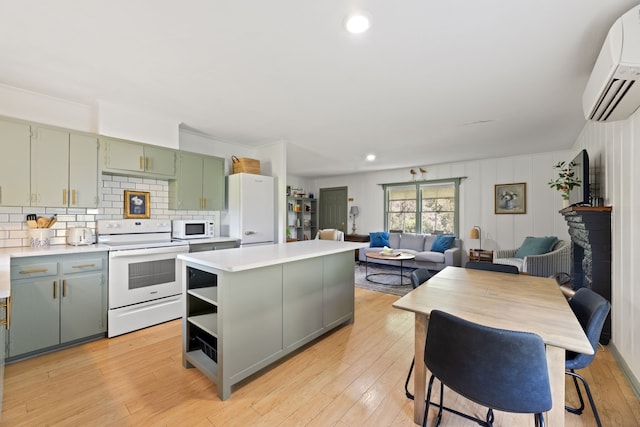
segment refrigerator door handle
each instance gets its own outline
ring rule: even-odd
[[[245,231],[244,233],[245,235],[249,235],[258,234],[254,231],[252,231],[248,230],[250,231]]]

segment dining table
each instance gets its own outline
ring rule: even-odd
[[[566,350],[593,355],[594,350],[558,285],[554,279],[523,274],[512,274],[448,266],[433,276],[421,285],[393,303],[393,307],[415,313],[415,329],[414,422],[421,425],[424,416],[427,369],[424,363],[424,352],[430,314],[432,310],[441,310],[475,323],[497,328],[536,333],[544,340],[553,407],[545,415],[547,425],[553,427],[564,426],[565,398],[565,354]]]

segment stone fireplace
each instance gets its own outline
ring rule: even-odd
[[[569,227],[569,234],[571,238],[572,258],[571,285],[574,290],[584,287],[590,288],[611,302],[611,207],[569,207],[560,211],[563,215]],[[610,314],[603,328],[600,342],[606,345],[611,337]]]

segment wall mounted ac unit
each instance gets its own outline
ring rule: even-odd
[[[636,6],[618,19],[610,29],[597,59],[583,95],[583,109],[586,119],[596,121],[613,121],[625,119],[635,112],[640,105],[640,6]]]

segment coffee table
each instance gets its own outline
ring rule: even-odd
[[[383,283],[369,278],[373,276],[384,275],[392,275],[399,276],[400,285],[411,284],[409,283],[403,283],[403,277],[408,277],[403,275],[403,261],[407,260],[411,260],[415,259],[415,255],[408,253],[399,253],[392,255],[385,255],[379,252],[370,252],[366,254],[365,275],[366,280],[373,283],[385,285],[389,285],[387,283]],[[368,266],[369,258],[381,260],[399,261],[400,265],[400,273],[368,273]]]

